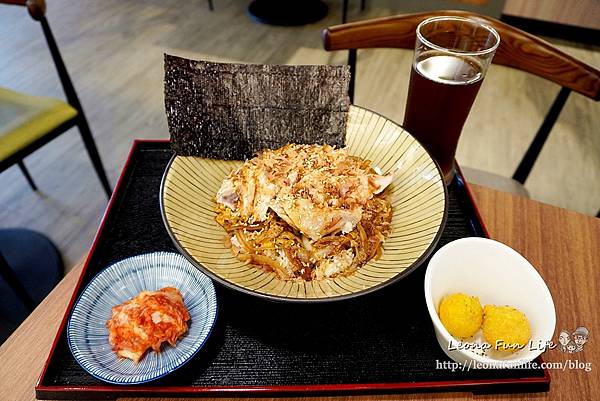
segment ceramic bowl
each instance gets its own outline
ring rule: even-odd
[[[506,245],[490,239],[474,237],[456,240],[440,248],[433,256],[428,265],[424,281],[425,299],[439,345],[452,360],[473,368],[502,368],[519,366],[536,358],[546,349],[546,344],[552,339],[556,322],[555,309],[552,297],[543,279],[532,265],[520,254]],[[453,337],[446,329],[439,318],[439,306],[442,299],[449,294],[460,293],[479,297],[482,306],[489,305],[507,305],[516,308],[525,314],[529,321],[531,330],[531,339],[528,345],[516,352],[509,354],[486,348],[486,344],[480,330],[473,338],[462,341]]]
[[[165,251],[139,255],[122,260],[106,268],[91,280],[76,302],[68,322],[67,331],[68,344],[75,359],[89,374],[103,381],[114,384],[138,384],[148,382],[169,374],[189,361],[202,347],[208,338],[215,323],[217,312],[217,300],[214,286],[211,280],[178,254]],[[117,357],[108,340],[109,335],[105,322],[112,316],[111,308],[134,297],[144,290],[154,291],[171,286],[179,289],[191,318],[188,324],[188,332],[179,339],[175,347],[164,343],[160,353],[149,350],[137,365],[130,360]]]
[[[442,233],[447,213],[447,193],[439,168],[424,148],[410,134],[388,119],[362,108],[352,106],[348,115],[346,141],[349,154],[368,159],[385,173],[395,171],[394,180],[388,189],[392,206],[391,236],[385,241],[383,255],[377,260],[372,260],[349,276],[319,281],[298,282],[281,280],[275,274],[240,261],[234,257],[224,243],[225,232],[215,220],[215,196],[224,178],[244,162],[228,161],[196,157],[174,157],[169,164],[163,179],[161,191],[161,208],[166,228],[178,249],[195,265],[210,277],[224,285],[249,294],[274,300],[293,302],[316,302],[343,299],[369,293],[403,278],[423,263],[433,250]]]

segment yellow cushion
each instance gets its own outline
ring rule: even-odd
[[[77,115],[77,110],[65,102],[54,98],[30,96],[0,87],[0,162],[48,133],[61,124]]]

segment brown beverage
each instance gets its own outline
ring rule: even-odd
[[[418,139],[440,165],[446,184],[450,181],[454,174],[454,157],[460,133],[483,80],[483,68],[473,57],[449,55],[435,50],[423,52],[412,68],[407,101],[403,126],[410,133]]]

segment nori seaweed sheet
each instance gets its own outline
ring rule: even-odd
[[[345,144],[346,118],[349,106],[348,87],[350,75],[348,66],[309,65],[297,66],[219,63],[191,60],[165,54],[165,105],[172,147],[178,155],[207,157],[225,159],[247,159],[266,148],[274,149],[290,143],[313,144],[327,144],[343,148]]]

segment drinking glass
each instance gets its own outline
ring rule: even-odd
[[[419,140],[441,167],[446,185],[451,182],[455,174],[454,163],[455,153],[462,128],[500,41],[500,36],[493,28],[480,21],[468,18],[449,16],[428,18],[419,24],[416,31],[416,43],[403,125],[406,130]]]

